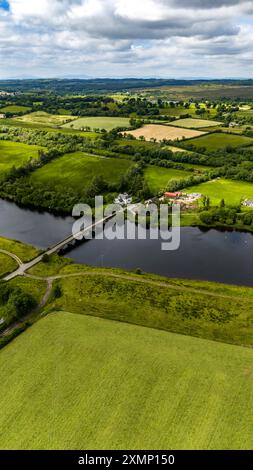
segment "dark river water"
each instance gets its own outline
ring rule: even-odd
[[[183,227],[181,231],[181,245],[177,251],[161,251],[161,240],[93,240],[87,241],[68,252],[67,256],[72,258],[75,262],[97,266],[112,267],[119,267],[131,270],[139,268],[146,272],[172,277],[206,280],[242,285],[253,286],[253,236],[248,233],[211,230],[202,232],[199,228]],[[71,217],[59,217],[46,213],[40,213],[20,208],[13,204],[0,200],[0,235],[9,238],[32,244],[40,248],[46,248],[63,239],[71,233],[73,220]]]

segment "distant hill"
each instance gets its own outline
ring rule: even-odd
[[[49,91],[57,93],[81,93],[117,91],[128,90],[142,88],[148,88],[166,86],[187,86],[215,84],[216,85],[253,86],[253,79],[243,80],[236,80],[232,79],[224,80],[208,80],[158,79],[140,79],[136,78],[120,79],[99,79],[40,79],[0,80],[0,90],[9,92],[14,91],[19,91],[23,92],[32,90],[37,91]]]

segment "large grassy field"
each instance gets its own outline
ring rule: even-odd
[[[156,193],[162,190],[166,189],[167,186],[170,180],[175,179],[182,179],[187,177],[191,174],[189,172],[180,170],[170,169],[154,166],[149,166],[145,171],[145,178],[148,184],[148,185],[152,192]]]
[[[24,123],[27,123],[50,126],[60,126],[68,122],[69,121],[76,119],[76,117],[69,115],[53,115],[42,111],[37,111],[39,112],[34,112],[23,116],[15,119]]]
[[[76,120],[70,123],[64,125],[64,128],[83,129],[81,128],[89,127],[92,129],[105,129],[108,131],[118,127],[123,128],[123,127],[127,128],[131,126],[130,125],[129,118],[115,117],[84,117]]]
[[[185,138],[188,139],[204,135],[204,132],[199,131],[195,130],[180,128],[171,126],[152,124],[144,125],[144,126],[133,131],[129,131],[129,134],[133,135],[136,138],[140,138],[142,135],[145,139],[149,141],[155,138],[159,141],[162,141],[163,139],[172,140],[181,140]]]
[[[14,166],[19,167],[30,160],[31,158],[34,159],[38,158],[38,152],[41,147],[28,145],[21,143],[12,142],[8,141],[4,141],[0,140],[0,176],[7,172]]]
[[[237,181],[229,180],[221,178],[221,179],[211,181],[185,189],[184,192],[188,193],[192,193],[197,192],[210,197],[211,203],[212,205],[219,204],[222,199],[224,199],[226,203],[231,205],[235,205],[239,204],[242,199],[248,198],[253,199],[253,184],[241,181]]]
[[[0,389],[1,412],[0,417],[0,449],[109,449],[251,449],[253,444],[253,432],[250,411],[253,405],[252,389],[253,385],[253,351],[249,349],[207,341],[110,321],[61,312],[53,314],[39,322],[3,349],[0,353],[1,380]]]
[[[89,184],[94,176],[103,176],[107,182],[119,182],[121,178],[132,164],[130,160],[107,158],[91,156],[81,152],[75,152],[77,153],[67,154],[53,161],[41,168],[35,171],[31,176],[31,181],[42,183],[46,186],[55,188],[61,190],[64,188],[72,188],[79,191],[84,190]]]
[[[180,119],[172,122],[171,125],[177,126],[178,127],[189,128],[198,129],[210,127],[218,126],[222,123],[221,122],[208,120],[201,119],[197,119],[188,118],[184,119]]]
[[[253,139],[248,137],[223,133],[215,133],[203,136],[190,140],[184,145],[190,144],[188,143],[193,144],[197,149],[205,147],[209,151],[215,151],[220,149],[224,149],[228,146],[235,148],[237,147],[241,147],[246,145],[253,144]]]

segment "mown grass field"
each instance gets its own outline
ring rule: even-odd
[[[0,113],[16,113],[29,112],[31,108],[30,108],[26,106],[11,105],[0,108]]]
[[[37,111],[39,112],[35,112],[22,116],[23,117],[18,117],[15,119],[24,123],[27,123],[50,126],[61,126],[69,121],[76,119],[76,117],[69,115],[54,115],[41,111]]]
[[[100,319],[60,312],[41,320],[0,352],[1,381],[0,388],[1,411],[0,420],[0,449],[151,449],[251,449],[253,442],[253,433],[250,410],[253,405],[253,351],[249,349],[202,340]]]
[[[221,178],[221,179],[206,182],[199,185],[193,186],[184,190],[185,193],[192,193],[196,192],[204,195],[210,197],[210,201],[212,205],[219,204],[223,198],[228,205],[237,205],[244,199],[248,198],[253,199],[253,184],[241,181],[237,181],[229,180]]]
[[[148,184],[148,185],[152,192],[157,193],[162,190],[166,189],[167,186],[170,180],[175,179],[182,179],[187,177],[191,174],[187,171],[164,168],[155,166],[149,166],[145,171],[145,178]]]
[[[64,125],[64,128],[81,129],[87,127],[87,126],[91,128],[91,130],[96,129],[104,129],[108,131],[118,127],[126,128],[130,127],[129,118],[115,117],[82,117],[70,123]]]
[[[46,186],[62,190],[65,188],[72,188],[79,191],[84,190],[91,182],[94,176],[103,176],[106,181],[113,183],[117,183],[130,167],[133,164],[130,160],[107,158],[91,156],[81,152],[75,152],[77,153],[67,154],[49,163],[43,167],[33,172],[30,178],[33,183],[37,182],[42,183]]]
[[[240,147],[247,145],[253,144],[253,139],[245,136],[236,135],[232,134],[220,133],[213,133],[208,135],[202,136],[192,140],[188,141],[186,145],[190,143],[190,144],[194,145],[197,149],[205,147],[209,151],[215,151],[220,149],[224,149],[228,146],[233,148]]]
[[[200,131],[188,129],[184,129],[177,127],[153,124],[149,124],[133,131],[129,131],[129,134],[133,135],[136,138],[140,138],[142,135],[145,139],[149,141],[154,138],[161,142],[163,139],[174,140],[181,140],[185,138],[189,139],[203,135],[205,134]]]
[[[171,125],[172,125],[185,128],[189,128],[198,129],[210,127],[218,126],[222,123],[221,122],[208,120],[201,119],[197,119],[187,118],[185,119],[180,119],[172,122]]]
[[[9,171],[13,166],[20,167],[31,159],[38,159],[38,151],[43,147],[28,145],[26,144],[7,141],[0,140],[0,176]]]

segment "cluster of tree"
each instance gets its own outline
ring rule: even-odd
[[[197,185],[208,181],[212,179],[217,178],[220,174],[219,170],[215,170],[213,171],[204,173],[197,175],[192,175],[187,178],[176,180],[173,179],[169,181],[168,185],[166,189],[168,191],[172,191],[172,192],[181,190],[185,188]]]
[[[33,310],[36,306],[36,301],[32,295],[27,293],[19,287],[13,286],[8,283],[1,281],[0,286],[0,302],[1,316],[5,319],[4,323],[2,324],[2,328],[6,327],[10,323],[19,319],[23,317]]]
[[[223,198],[218,207],[212,207],[211,204],[210,198],[204,196],[203,201],[203,206],[200,212],[199,216],[201,222],[208,226],[214,226],[218,225],[223,226],[235,226],[249,228],[253,230],[253,212],[242,212],[240,205],[236,206],[227,206]]]

